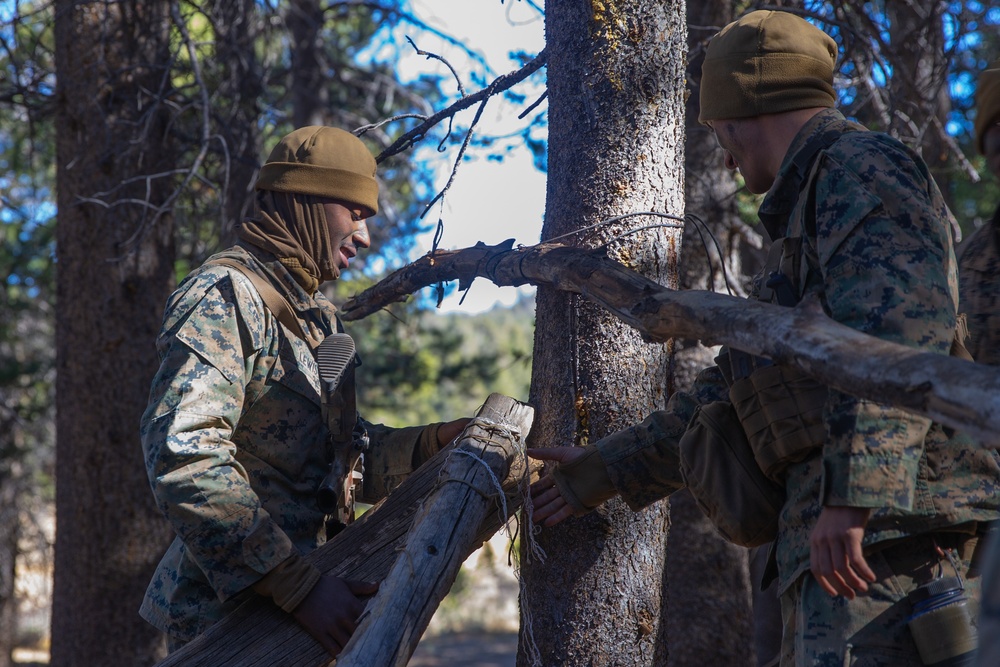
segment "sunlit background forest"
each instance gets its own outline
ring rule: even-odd
[[[544,67],[498,93],[486,111],[480,103],[454,106],[506,74],[519,71],[539,56],[545,6],[537,0],[477,0],[479,32],[452,34],[448,13],[474,0],[386,0],[382,2],[279,0],[226,2],[100,3],[0,0],[0,271],[4,278],[0,292],[0,667],[9,663],[16,647],[48,651],[57,486],[74,484],[57,466],[57,330],[65,304],[56,299],[60,256],[93,251],[66,238],[58,249],[57,146],[60,133],[86,134],[89,129],[60,124],[61,68],[77,47],[59,40],[57,15],[81,3],[144,26],[152,12],[165,35],[151,72],[137,72],[135,86],[93,94],[125,96],[131,125],[158,124],[170,153],[170,171],[157,174],[158,156],[149,156],[147,170],[73,204],[91,204],[112,220],[129,213],[132,227],[114,232],[117,257],[93,256],[109,272],[141,249],[150,233],[166,238],[173,283],[233,240],[232,223],[248,212],[255,171],[277,138],[299,125],[326,124],[358,131],[380,161],[381,211],[373,230],[373,246],[338,284],[325,286],[337,304],[430,250],[514,237],[521,243],[537,243],[544,211],[513,222],[495,202],[497,195],[514,205],[519,193],[506,191],[504,176],[473,179],[475,164],[519,170],[545,182],[547,118]],[[844,57],[836,82],[844,111],[873,128],[889,131],[924,153],[966,234],[989,218],[1000,199],[1000,190],[971,143],[975,75],[1000,56],[1000,9],[979,1],[934,2],[928,41],[905,38],[905,14],[889,2],[805,2],[773,3],[803,13],[836,35]],[[443,284],[349,326],[363,362],[359,372],[359,405],[367,419],[401,426],[472,414],[491,391],[528,399],[536,303],[528,291],[486,310],[463,309],[459,285]],[[108,58],[153,46],[128,31],[106,34]],[[737,177],[732,194],[747,235],[754,235],[757,200],[739,189]],[[485,43],[500,28],[531,26],[531,34],[508,30],[502,59],[485,55]],[[719,23],[687,26],[693,55]],[[721,235],[726,254],[738,246],[750,271],[753,243]],[[759,7],[761,3],[727,2],[723,17]],[[155,358],[152,337],[141,327],[140,354]],[[450,206],[459,197],[483,203],[480,210]],[[107,146],[109,164],[134,147]],[[416,133],[424,122],[447,109],[437,122]]]

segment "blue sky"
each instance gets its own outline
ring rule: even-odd
[[[513,237],[517,243],[528,245],[539,242],[545,198],[545,175],[534,168],[530,152],[523,147],[508,154],[502,162],[487,159],[485,152],[471,148],[443,202],[428,212],[425,220],[433,222],[442,217],[445,230],[438,246],[448,250],[469,247],[480,241],[492,245]],[[470,48],[481,53],[496,76],[517,69],[520,65],[509,58],[509,52],[518,50],[536,54],[544,47],[544,27],[542,17],[522,0],[475,2],[467,0],[413,0],[413,13],[425,22],[456,38]],[[442,302],[441,311],[481,312],[497,304],[510,305],[522,294],[533,294],[534,288],[497,287],[484,279],[476,279],[461,305],[462,293],[452,294]],[[468,94],[480,88],[471,82],[469,72],[483,69],[458,48],[442,39],[424,34],[416,40],[418,48],[446,58],[459,74]],[[523,126],[525,122],[516,118],[524,109],[497,98],[489,103],[476,128],[481,135],[503,135]],[[418,55],[411,48],[403,54],[396,68],[404,80],[429,70],[450,77],[446,66]],[[414,155],[414,159],[439,163],[439,185],[443,186],[448,178],[458,148],[439,153],[426,141]],[[543,91],[542,87],[521,85],[517,91],[525,93],[529,105]],[[431,248],[433,234],[423,237],[414,256],[420,256]],[[476,114],[474,108],[463,112],[459,122],[467,125]]]

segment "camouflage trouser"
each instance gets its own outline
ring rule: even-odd
[[[1000,529],[989,537],[984,549],[982,564],[982,598],[979,622],[979,646],[976,665],[980,667],[994,667],[1000,664]]]
[[[972,601],[974,619],[978,604],[980,579],[975,567],[969,569],[979,542],[978,536],[953,533],[938,533],[893,541],[864,556],[878,579],[866,593],[850,600],[842,596],[832,597],[823,591],[810,572],[806,572],[780,596],[784,627],[780,667],[918,667],[923,665],[907,624],[912,609],[906,597],[910,591],[938,576],[959,576],[965,584],[965,593]],[[945,552],[944,558],[937,553],[937,546]]]

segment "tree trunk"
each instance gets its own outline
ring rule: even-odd
[[[747,550],[727,542],[717,532],[686,489],[669,497],[671,522],[664,573],[666,635],[671,666],[727,665],[734,667],[749,667],[756,664],[753,648],[752,590]],[[746,248],[761,249],[761,237],[740,220],[736,195],[739,185],[734,173],[725,167],[722,152],[712,132],[698,122],[701,66],[708,38],[733,19],[732,0],[706,0],[687,3],[688,57],[685,147],[685,205],[686,219],[679,270],[681,289],[699,289],[742,294],[747,280],[742,264]],[[676,339],[673,348],[674,377],[669,390],[687,391],[699,372],[712,364],[718,348],[708,348],[696,340]]]
[[[952,103],[948,84],[949,56],[946,52],[946,38],[942,14],[950,9],[943,3],[898,3],[888,2],[886,6],[893,56],[893,72],[889,84],[891,97],[898,107],[894,120],[893,134],[920,152],[949,204],[953,205],[951,189],[948,185],[952,175],[953,159],[950,155],[952,147],[945,138],[945,128]]]
[[[256,0],[215,0],[208,8],[217,31],[216,56],[218,61],[224,64],[224,78],[220,83],[217,93],[228,98],[228,105],[219,105],[218,112],[227,114],[218,125],[218,130],[225,143],[224,158],[228,160],[226,187],[221,193],[223,203],[219,236],[223,249],[236,241],[234,227],[253,209],[255,176],[260,163],[260,101],[264,96],[263,75],[255,47],[263,31]]]
[[[8,459],[0,458],[0,667],[12,667],[18,624],[17,601],[15,594],[16,563],[19,551],[18,544],[20,521],[17,501],[18,491],[23,491],[19,472],[20,462],[12,457]],[[12,437],[18,428],[13,419],[4,419],[5,415],[0,412],[0,425],[4,430],[4,434],[1,438]],[[7,452],[6,443],[0,441],[0,452]],[[5,406],[0,405],[0,411]]]
[[[682,206],[682,137],[685,34],[683,3],[640,2],[598,4],[571,0],[546,7],[549,105],[549,161],[546,215],[541,238],[550,239],[625,213],[651,210],[680,217]],[[668,519],[664,503],[633,514],[621,501],[613,501],[588,516],[541,532],[538,540],[548,556],[525,567],[526,588],[521,600],[522,624],[519,664],[570,665],[666,665],[666,647],[660,637],[661,577]],[[668,359],[663,345],[644,343],[637,333],[585,299],[541,287],[536,298],[536,329],[530,401],[539,412],[531,439],[539,446],[587,443],[635,422],[663,405]],[[570,237],[573,243],[587,247],[609,242],[616,257],[656,281],[676,283],[677,232],[663,227],[636,232],[637,228],[662,222],[661,218],[627,218]]]
[[[292,38],[291,59],[291,84],[293,120],[295,127],[324,124],[324,113],[329,104],[328,80],[324,72],[322,41],[320,36],[324,20],[324,12],[317,0],[291,0],[286,19],[289,31]]]
[[[164,303],[174,283],[170,218],[155,211],[164,202],[172,182],[151,176],[172,170],[171,148],[156,91],[162,90],[167,76],[162,63],[170,62],[168,2],[85,3],[62,0],[56,3],[55,40],[57,71],[57,359],[57,428],[56,506],[58,533],[55,556],[51,662],[55,667],[152,664],[164,648],[161,634],[138,617],[137,610],[154,567],[169,541],[170,529],[155,507],[144,472],[138,426],[157,361],[152,342],[158,332]]]

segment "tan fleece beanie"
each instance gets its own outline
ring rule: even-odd
[[[336,128],[320,126],[308,126],[296,130],[282,138],[271,152],[259,175],[255,185],[255,189],[335,198],[365,207],[373,216],[378,210],[378,187],[375,179],[376,161],[362,141],[349,132]]]
[[[982,72],[978,79],[976,95],[976,115],[974,125],[976,145],[981,154],[984,150],[984,138],[989,127],[996,123],[1000,122],[1000,60],[992,64],[990,68]]]
[[[703,65],[700,92],[701,108],[699,122],[749,117],[813,107],[834,107],[835,99],[832,82],[837,53],[836,43],[830,36],[798,16],[784,12],[760,10],[749,13],[724,28],[710,40]]]

